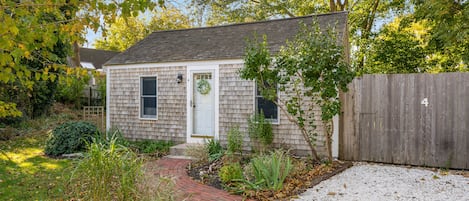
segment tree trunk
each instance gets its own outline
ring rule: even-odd
[[[73,56],[71,60],[71,67],[79,67],[81,66],[80,61],[80,46],[76,40],[73,44],[73,54],[74,52]]]
[[[310,147],[312,156],[315,161],[320,161],[320,159],[315,148],[314,149],[313,143],[312,143],[307,131],[306,130],[304,127],[300,129],[302,133],[304,138],[309,146]]]
[[[380,0],[375,0],[375,1],[371,9],[370,13],[367,17],[367,18],[365,22],[362,26],[362,34],[360,38],[360,47],[359,52],[360,50],[361,54],[359,54],[357,69],[362,69],[364,65],[365,61],[365,57],[364,52],[363,46],[366,46],[362,43],[366,42],[367,44],[370,37],[372,27],[374,23],[376,12],[378,7],[380,3]]]
[[[328,156],[329,163],[333,161],[332,152],[332,137],[334,125],[332,120],[328,120],[330,121],[323,121],[323,124],[325,133],[326,141],[326,145]]]
[[[329,0],[330,10],[330,12],[343,11],[345,11],[348,7],[348,0],[344,0],[343,4],[342,1],[343,0]]]

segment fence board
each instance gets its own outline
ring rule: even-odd
[[[410,74],[380,75],[365,75],[354,80],[349,86],[349,91],[341,95],[343,106],[340,129],[340,152],[339,157],[346,160],[353,160],[440,167],[460,168],[469,169],[469,114],[469,73],[446,73],[444,74]],[[422,104],[423,99],[428,100],[428,105]]]

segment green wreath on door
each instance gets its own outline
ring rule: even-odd
[[[200,94],[205,95],[206,95],[210,92],[211,88],[210,84],[206,79],[202,79],[198,81],[197,86],[197,90]]]

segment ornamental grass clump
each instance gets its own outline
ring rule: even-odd
[[[230,177],[230,186],[229,190],[235,193],[246,195],[250,197],[256,197],[260,191],[266,191],[277,192],[283,189],[283,184],[286,178],[291,172],[293,168],[292,162],[289,155],[285,151],[281,150],[276,150],[271,152],[267,155],[260,155],[253,158],[251,160],[244,168],[244,178],[240,179],[233,178],[232,180]]]
[[[256,157],[251,160],[250,164],[252,168],[252,175],[255,181],[250,182],[252,183],[256,183],[259,189],[264,190],[272,190],[277,191],[283,188],[283,184],[286,178],[292,170],[292,163],[290,158],[287,153],[281,150],[277,150],[272,152],[268,155],[261,155]]]
[[[211,162],[215,161],[219,159],[223,156],[224,152],[223,148],[218,140],[212,139],[210,139],[205,145],[206,149],[208,152],[208,157],[209,155],[208,161]]]
[[[106,142],[95,138],[92,143],[88,144],[88,150],[85,154],[84,158],[81,160],[70,178],[69,188],[71,192],[71,196],[79,200],[141,200],[142,198],[138,190],[138,184],[142,179],[143,175],[142,164],[142,160],[138,158],[136,154],[126,147],[117,143],[118,138],[114,135]]]

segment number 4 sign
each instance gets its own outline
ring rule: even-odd
[[[428,99],[429,98],[424,98],[421,102],[422,105],[425,105],[426,108],[429,104]]]

